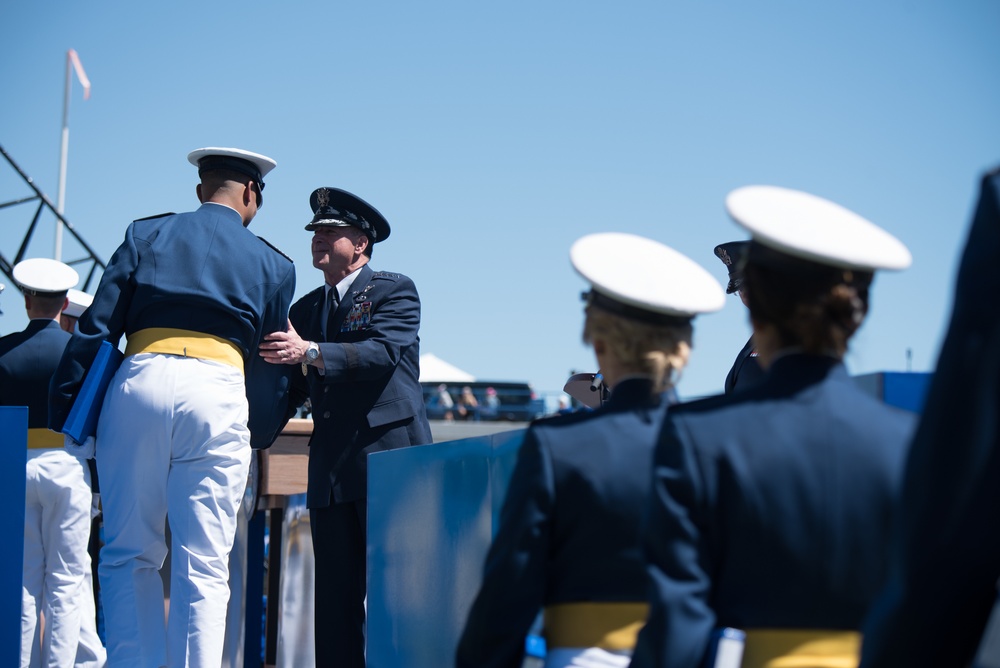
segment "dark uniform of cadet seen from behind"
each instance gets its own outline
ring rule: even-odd
[[[733,626],[747,632],[742,668],[761,668],[766,665],[850,665],[857,660],[862,620],[887,576],[889,531],[915,415],[887,405],[856,386],[842,363],[849,341],[866,316],[875,269],[903,269],[911,263],[910,253],[897,239],[851,211],[808,193],[764,186],[737,189],[726,198],[730,216],[752,234],[744,277],[755,341],[766,377],[747,390],[682,404],[667,413],[653,459],[653,491],[643,539],[651,582],[649,619],[640,634],[632,667],[694,668],[709,654],[714,629]],[[808,663],[813,653],[823,654],[819,663]]]

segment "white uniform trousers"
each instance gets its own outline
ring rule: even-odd
[[[246,483],[251,454],[244,380],[241,371],[223,363],[170,355],[144,353],[125,358],[106,394],[98,427],[96,453],[104,513],[105,543],[99,564],[107,632],[109,666],[133,668],[189,666],[217,668],[221,666],[228,597],[228,557],[234,541],[237,513]],[[171,575],[169,619],[165,630],[163,584],[158,572],[166,554],[164,526],[168,517],[171,531]]]
[[[29,449],[27,454],[22,592],[21,651],[21,668],[60,667],[99,668],[104,665],[105,651],[96,630],[95,607],[88,545],[91,531],[92,495],[89,470],[85,462],[61,449]],[[42,613],[45,618],[45,635],[41,638],[39,618]]]

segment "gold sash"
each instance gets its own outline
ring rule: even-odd
[[[746,640],[741,668],[857,668],[860,654],[861,634],[853,631],[810,629],[752,629],[746,631]]]
[[[164,328],[147,328],[129,335],[124,357],[142,353],[154,353],[167,354],[220,362],[244,371],[244,361],[239,347],[232,342],[209,334],[180,329]]]
[[[62,448],[64,445],[64,438],[63,434],[52,431],[46,428],[28,428],[27,445],[28,449],[45,449]]]
[[[644,625],[648,614],[648,605],[644,603],[581,602],[547,606],[544,611],[544,633],[548,647],[596,647],[608,650],[634,650],[638,633]]]

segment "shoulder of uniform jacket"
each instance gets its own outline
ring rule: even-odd
[[[290,262],[294,263],[294,261],[282,251],[264,238],[259,236],[257,237],[266,245]]]
[[[159,218],[176,215],[174,212],[166,212],[168,213],[163,213],[136,219],[132,222],[140,222]]]

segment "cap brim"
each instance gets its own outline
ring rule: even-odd
[[[73,268],[57,260],[46,258],[32,258],[23,261],[14,266],[12,273],[14,279],[23,290],[39,293],[49,293],[56,294],[65,292],[79,283],[79,275]]]
[[[602,233],[585,236],[573,244],[570,255],[573,267],[604,296],[618,301],[627,306],[657,314],[679,317],[687,317],[719,310],[725,305],[725,294],[719,282],[706,270],[688,257],[661,243],[642,237],[626,233]]]
[[[255,166],[263,179],[270,171],[276,167],[276,161],[269,157],[256,153],[236,148],[216,147],[206,147],[191,151],[188,155],[189,162],[197,167],[200,166],[200,161],[206,157],[215,156],[220,156],[234,158],[249,162]]]
[[[749,230],[754,241],[770,248],[798,258],[840,268],[871,271],[880,269],[899,270],[907,268],[913,262],[910,252],[898,239],[859,215],[835,203],[804,192],[771,186],[748,186],[732,191],[726,198],[726,209],[736,223]]]

